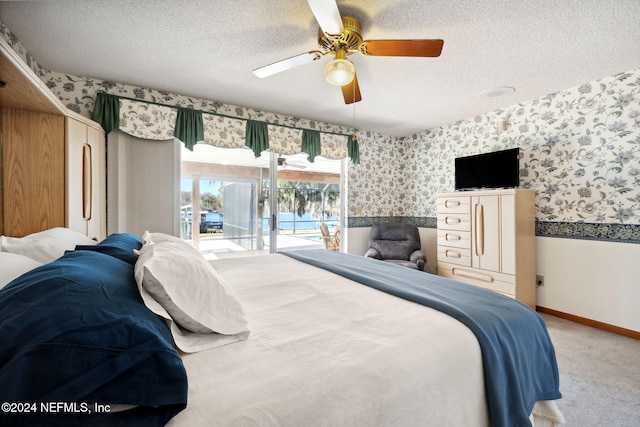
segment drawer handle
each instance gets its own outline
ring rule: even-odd
[[[449,258],[461,258],[461,254],[459,252],[450,250],[446,250],[445,252],[445,256]]]
[[[494,281],[493,277],[488,275],[469,271],[458,269],[453,269],[452,272],[453,275],[475,279],[487,282],[492,282]]]
[[[445,200],[444,206],[448,208],[455,207],[457,207],[461,205],[460,201],[456,200]]]
[[[461,240],[461,236],[456,234],[451,234],[447,233],[445,236],[445,239],[448,241],[457,241]]]
[[[445,219],[445,223],[448,224],[457,224],[461,222],[460,218],[452,217],[446,217]]]
[[[476,245],[475,247],[477,256],[481,256],[484,255],[484,210],[482,204],[478,204],[474,207],[476,208],[475,217],[475,223],[474,227],[476,231]]]

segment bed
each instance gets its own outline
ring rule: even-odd
[[[5,336],[0,345],[0,402],[8,402],[0,414],[1,425],[87,425],[248,426],[449,426],[556,425],[565,422],[554,401],[560,397],[556,358],[544,324],[537,314],[522,304],[480,289],[476,301],[497,305],[480,312],[479,326],[472,324],[465,310],[448,305],[473,287],[424,273],[351,255],[322,250],[207,261],[185,242],[155,233],[143,236],[113,235],[100,243],[67,237],[65,229],[56,237],[44,257],[39,244],[47,235],[12,240],[3,237],[0,259],[6,284],[0,292],[0,328]],[[439,290],[425,304],[414,301],[424,297],[422,289],[456,288],[452,296]],[[498,351],[486,345],[491,323],[498,323]],[[176,289],[165,286],[161,295],[152,287],[176,281]],[[215,283],[216,291],[202,290],[202,282]],[[17,257],[24,257],[24,272],[19,271]],[[358,271],[370,282],[361,284]],[[510,341],[520,342],[520,348],[511,347]]]

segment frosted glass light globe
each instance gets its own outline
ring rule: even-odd
[[[355,66],[351,61],[344,59],[335,59],[326,64],[324,72],[325,72],[325,77],[328,83],[337,86],[343,86],[348,84],[354,79],[355,73]]]

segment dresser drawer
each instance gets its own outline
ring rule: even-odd
[[[437,213],[437,226],[438,230],[447,230],[470,231],[471,229],[471,223],[469,214],[452,213]]]
[[[444,196],[442,197],[438,197],[437,202],[437,213],[449,214],[450,213],[457,213],[470,214],[470,206],[471,204],[470,197],[466,196]]]
[[[438,263],[449,263],[469,267],[471,266],[471,249],[456,248],[444,246],[437,246],[437,259]]]
[[[445,263],[441,264],[439,259],[438,266],[438,275],[450,278],[463,282],[501,293],[511,297],[515,297],[516,291],[515,276],[498,273],[488,272],[489,271],[457,266]]]
[[[437,246],[443,246],[468,249],[472,248],[471,247],[471,235],[470,231],[450,230],[442,229],[438,229],[437,234]]]

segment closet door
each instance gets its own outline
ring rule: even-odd
[[[72,118],[66,117],[66,219],[67,227],[100,241],[106,237],[106,199],[105,148],[104,133],[101,129],[95,128]]]
[[[492,271],[499,272],[501,267],[501,239],[500,196],[487,195],[472,197],[472,210],[471,214],[472,230],[472,267]]]
[[[89,182],[85,181],[85,189],[90,197],[89,202],[91,203],[87,218],[87,236],[101,240],[106,238],[106,142],[103,130],[91,126],[87,126],[87,144],[88,152],[86,147],[84,153],[86,164],[91,168],[86,171],[85,179],[91,177]]]
[[[85,192],[87,160],[84,153],[87,139],[87,129],[86,125],[73,119],[65,118],[66,148],[66,223],[67,227],[75,231],[85,234],[87,230],[85,213],[89,212],[90,208],[84,201],[88,201],[90,196]]]

